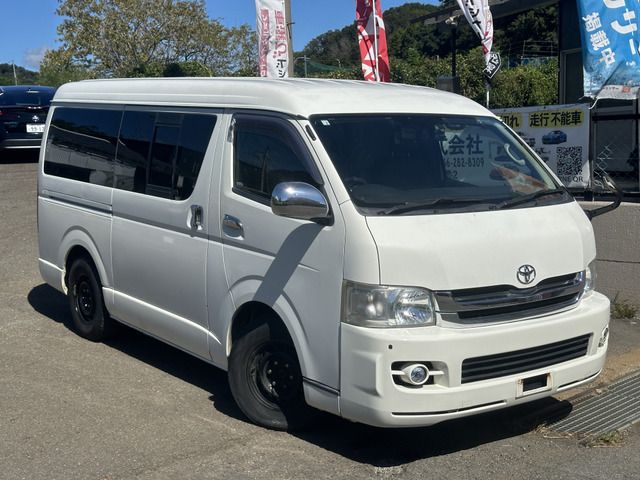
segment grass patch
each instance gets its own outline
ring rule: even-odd
[[[628,319],[635,318],[639,311],[639,307],[635,305],[624,299],[620,299],[618,293],[614,298],[611,303],[611,314],[612,318],[617,319]]]
[[[584,446],[589,447],[595,448],[612,447],[619,447],[623,445],[625,440],[625,436],[622,432],[618,431],[611,431],[598,436],[592,437],[588,437],[581,442]]]

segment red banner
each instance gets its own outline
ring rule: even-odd
[[[356,21],[358,33],[358,39],[362,62],[362,68],[364,79],[368,81],[373,81],[390,82],[390,77],[389,58],[388,58],[385,28],[382,16],[381,0],[357,0],[356,7]],[[375,15],[372,14],[374,10],[375,5]]]

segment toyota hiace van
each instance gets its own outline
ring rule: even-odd
[[[47,121],[40,158],[38,186],[39,267],[44,280],[68,296],[73,324],[80,335],[96,341],[112,334],[119,321],[228,371],[231,392],[244,414],[257,424],[276,429],[298,428],[310,418],[310,406],[359,422],[379,426],[419,426],[511,406],[561,392],[593,380],[603,368],[608,344],[609,300],[594,290],[596,251],[592,226],[582,209],[535,153],[488,110],[461,96],[421,87],[333,80],[207,79],[92,80],[63,85],[56,93]]]

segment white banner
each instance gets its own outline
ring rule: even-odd
[[[287,21],[285,17],[285,9],[283,0],[255,0],[256,9],[258,44],[258,54],[259,76],[264,77],[283,78],[288,77],[289,48],[287,30]]]
[[[497,115],[521,137],[556,174],[566,187],[575,188],[588,188],[590,183],[589,147],[590,112],[587,104],[577,104],[499,109],[492,111]]]
[[[490,55],[493,39],[493,21],[488,2],[488,0],[456,0],[459,6],[472,29],[478,36],[481,41],[486,65],[490,60]]]

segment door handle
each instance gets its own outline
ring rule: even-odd
[[[191,205],[190,210],[190,214],[189,225],[191,229],[195,231],[203,229],[203,207],[199,205]]]
[[[225,214],[223,218],[223,227],[241,232],[243,229],[242,222],[237,218],[233,216],[226,214]]]

